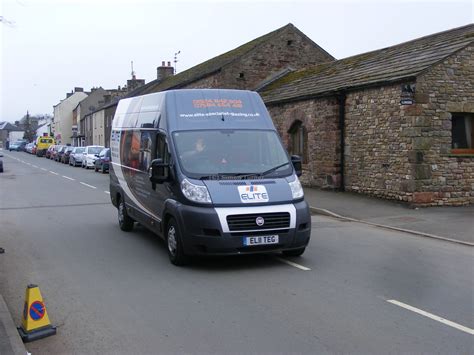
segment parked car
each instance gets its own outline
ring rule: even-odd
[[[50,159],[52,160],[56,160],[56,157],[59,150],[62,146],[63,145],[55,145],[52,150],[51,152]]]
[[[44,156],[49,159],[51,159],[51,154],[55,146],[56,145],[50,145],[47,149]]]
[[[96,154],[100,154],[101,150],[105,148],[104,146],[90,145],[92,146],[86,146],[82,156],[82,161],[81,166],[84,168],[89,169],[90,167],[94,167],[94,163],[97,158]]]
[[[82,163],[82,155],[85,149],[85,147],[74,147],[69,156],[69,165],[75,166],[83,164]]]
[[[25,150],[26,152],[31,154],[32,153],[32,149],[34,145],[34,143],[27,143],[25,147]]]
[[[26,146],[27,142],[22,140],[17,140],[19,141],[14,142],[9,145],[9,151],[24,151]]]
[[[58,162],[60,162],[62,161],[62,157],[68,146],[64,145],[61,145],[57,152],[57,153],[54,160]]]
[[[99,170],[104,174],[109,171],[109,166],[111,155],[110,148],[104,148],[98,155],[98,157],[95,162],[95,171],[98,172]]]
[[[67,146],[65,150],[64,151],[63,155],[61,157],[61,162],[65,164],[68,164],[69,162],[69,158],[70,154],[74,148],[73,146]]]
[[[32,154],[36,155],[37,147],[35,143],[33,143],[33,146],[31,150],[31,154]]]

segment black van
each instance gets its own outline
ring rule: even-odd
[[[183,265],[189,255],[212,255],[258,253],[280,251],[287,255],[296,256],[302,255],[310,239],[311,223],[310,213],[298,178],[301,174],[301,159],[296,156],[289,157],[281,142],[277,132],[263,102],[258,94],[250,91],[207,89],[167,91],[121,100],[113,120],[111,136],[110,194],[113,205],[117,207],[120,228],[125,231],[132,230],[135,220],[166,240],[169,257],[174,265]]]

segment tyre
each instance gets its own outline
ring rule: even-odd
[[[186,265],[189,261],[188,256],[184,254],[181,236],[178,226],[174,218],[171,218],[167,224],[166,235],[167,252],[171,263],[178,266]]]
[[[118,212],[118,220],[120,228],[123,231],[127,231],[127,232],[132,230],[134,225],[134,220],[130,217],[128,215],[126,209],[125,203],[123,198],[122,197],[119,201]]]
[[[305,249],[305,247],[301,248],[292,250],[283,251],[282,254],[285,256],[292,256],[296,257],[300,256],[304,253]]]

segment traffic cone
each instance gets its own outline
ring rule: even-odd
[[[56,327],[51,325],[41,293],[37,285],[31,284],[27,286],[21,327],[17,328],[22,339],[25,343],[43,338],[52,335],[56,334]]]

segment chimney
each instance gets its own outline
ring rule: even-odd
[[[171,65],[171,62],[168,62],[166,67],[165,65],[165,61],[162,61],[162,65],[157,68],[157,80],[162,81],[169,77],[174,75],[174,69]]]
[[[75,87],[74,90],[74,92],[83,92],[84,91],[82,87]]]

